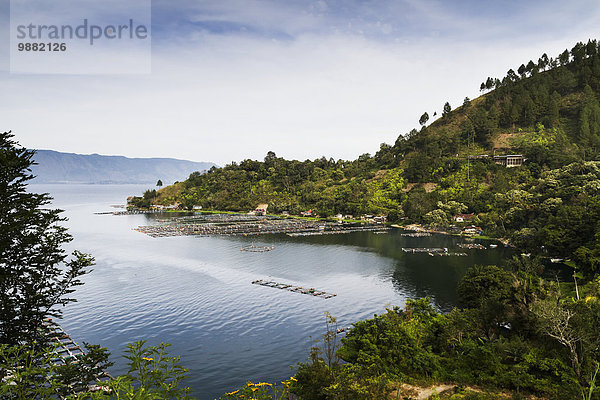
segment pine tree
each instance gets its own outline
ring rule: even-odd
[[[525,78],[526,76],[526,71],[527,73],[526,66],[523,64],[521,64],[517,71],[521,77],[521,78]]]
[[[550,64],[549,58],[548,57],[546,53],[545,53],[539,58],[538,63],[538,68],[542,70],[546,70],[546,69]]]
[[[49,204],[51,199],[48,194],[34,194],[26,191],[26,183],[33,178],[30,169],[34,152],[20,147],[10,132],[0,133],[0,335],[0,343],[12,345],[20,342],[31,343],[35,342],[44,343],[45,338],[41,329],[43,319],[47,317],[61,317],[60,307],[76,300],[69,297],[75,287],[82,284],[79,278],[94,261],[90,256],[76,251],[69,258],[61,246],[73,239],[59,223],[65,219],[60,216],[60,210],[51,210],[44,207]]]
[[[443,107],[443,112],[442,116],[445,117],[451,112],[451,107],[449,103],[450,102],[446,102]]]
[[[566,48],[565,51],[559,55],[559,57],[560,65],[563,66],[568,64],[570,59],[570,54],[568,50]]]

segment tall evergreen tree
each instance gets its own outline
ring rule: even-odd
[[[507,73],[507,77],[513,82],[515,82],[519,80],[519,78],[518,76],[513,69],[509,69]]]
[[[572,58],[573,56],[573,61],[577,64],[581,63],[585,57],[585,47],[583,43],[579,42],[572,48],[571,53]]]
[[[532,75],[538,72],[538,69],[537,64],[535,64],[531,59],[526,66],[526,71],[531,75]]]
[[[559,57],[560,65],[563,66],[569,63],[570,55],[569,51],[566,49],[565,48],[564,52],[559,55]]]
[[[445,117],[451,112],[451,107],[449,103],[450,102],[446,102],[443,107],[443,112],[442,116]]]
[[[549,59],[546,53],[545,53],[539,58],[538,63],[538,68],[542,70],[546,70],[546,69],[549,65],[550,64]]]
[[[60,307],[76,300],[69,297],[75,287],[82,284],[79,278],[94,261],[90,256],[76,251],[69,257],[61,247],[73,239],[59,223],[65,219],[60,216],[60,210],[51,210],[44,207],[49,204],[51,199],[48,194],[36,194],[27,192],[26,183],[33,178],[30,169],[34,152],[20,147],[9,131],[0,134],[0,343],[7,344],[44,342],[42,323],[45,317],[61,317]]]

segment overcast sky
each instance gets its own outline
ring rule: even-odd
[[[0,47],[0,129],[12,131],[24,147],[88,154],[95,153],[136,157],[170,157],[223,164],[248,158],[262,159],[269,149],[286,158],[313,159],[321,156],[352,159],[365,152],[374,153],[382,142],[393,143],[398,135],[418,126],[419,116],[425,111],[439,113],[447,100],[454,107],[461,104],[465,96],[476,98],[480,83],[488,76],[503,78],[506,71],[545,53],[552,57],[579,41],[596,38],[600,19],[600,1],[463,0],[329,1],[222,0],[206,1],[180,0],[156,0],[152,2],[152,72],[148,74],[108,75],[29,75],[9,73],[8,44],[9,9],[7,0],[1,0],[0,13],[5,39]],[[77,0],[55,0],[68,4]]]

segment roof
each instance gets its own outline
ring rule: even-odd
[[[473,213],[470,213],[466,214],[459,214],[455,215],[455,218],[460,217],[467,219],[469,219],[473,217],[474,215]]]

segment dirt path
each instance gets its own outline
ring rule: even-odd
[[[423,387],[415,386],[407,384],[402,384],[400,388],[400,396],[410,396],[411,399],[418,400],[426,400],[436,393],[439,394],[452,389],[455,388],[455,385],[444,384],[440,384],[429,387]],[[393,391],[390,399],[403,398],[398,396],[397,391]]]

